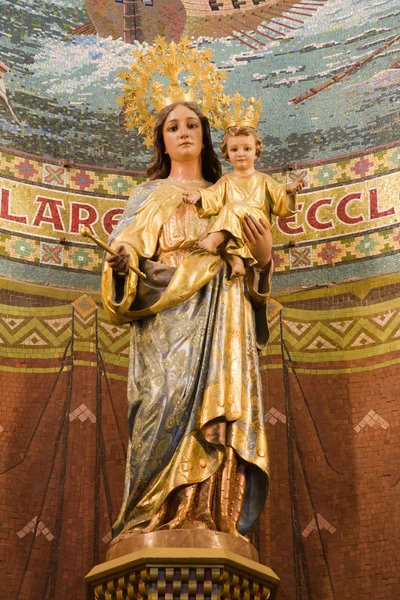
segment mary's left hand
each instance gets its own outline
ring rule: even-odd
[[[272,236],[270,226],[265,220],[261,219],[259,221],[251,215],[247,215],[243,221],[243,237],[246,244],[254,258],[257,260],[257,268],[265,268],[270,263],[272,255]]]

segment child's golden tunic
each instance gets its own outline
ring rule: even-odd
[[[291,197],[286,193],[286,184],[277,183],[272,177],[263,173],[256,171],[249,176],[241,177],[233,173],[226,174],[215,184],[209,188],[200,190],[202,207],[199,213],[203,216],[218,215],[212,225],[209,232],[228,231],[232,237],[227,243],[226,251],[232,254],[238,255],[249,260],[250,265],[256,262],[243,240],[242,221],[246,215],[253,215],[257,220],[264,219],[271,225],[271,215],[274,214],[281,217],[289,216],[295,212],[295,206],[290,206]]]

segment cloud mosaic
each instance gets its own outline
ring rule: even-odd
[[[212,49],[217,66],[228,70],[227,89],[262,98],[263,112],[260,128],[266,146],[259,166],[264,168],[321,159],[384,145],[400,138],[400,125],[396,103],[400,78],[396,64],[399,48],[396,0],[377,3],[365,0],[350,4],[347,0],[324,0],[314,3],[275,2],[275,7],[253,3],[222,4],[188,0],[169,0],[163,3],[137,2],[142,31],[134,43],[143,48],[159,34],[176,37],[187,33],[196,45]],[[123,2],[86,0],[56,1],[27,0],[22,4],[9,0],[2,0],[3,34],[0,44],[0,60],[3,65],[3,103],[0,109],[0,144],[24,151],[69,161],[119,168],[145,168],[150,157],[141,141],[121,126],[116,100],[121,88],[117,73],[130,64],[131,44],[124,42]],[[297,102],[308,90],[314,90],[310,98]],[[368,167],[361,164],[355,167],[360,172]],[[379,98],[379,113],[375,108]]]

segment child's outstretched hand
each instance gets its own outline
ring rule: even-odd
[[[294,182],[286,184],[286,191],[288,194],[292,194],[302,190],[301,189],[304,187],[304,182],[303,180],[299,180]]]
[[[201,195],[199,191],[195,190],[191,191],[184,191],[183,194],[183,199],[185,203],[191,204],[195,204],[201,199]]]

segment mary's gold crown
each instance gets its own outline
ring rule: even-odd
[[[211,50],[200,51],[196,48],[191,48],[187,37],[181,39],[179,43],[172,42],[167,44],[164,37],[158,37],[152,46],[135,50],[133,57],[133,61],[128,71],[121,72],[120,76],[126,82],[123,88],[123,95],[117,100],[124,108],[127,128],[138,130],[139,134],[143,135],[146,146],[150,147],[153,142],[153,129],[156,123],[157,115],[164,107],[176,102],[190,101],[198,104],[203,113],[214,127],[218,128],[222,127],[222,102],[224,88],[222,82],[226,76],[225,71],[219,71],[211,60],[212,54]]]

